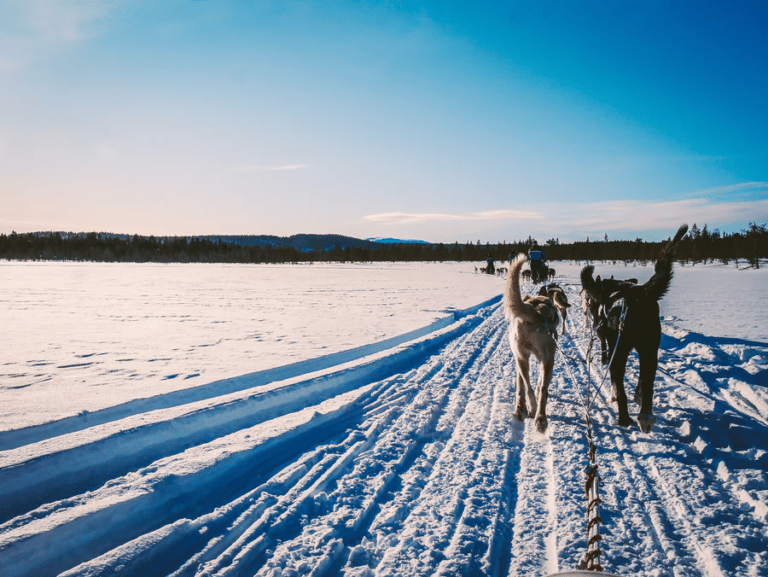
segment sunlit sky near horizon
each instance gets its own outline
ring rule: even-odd
[[[592,237],[660,239],[669,237],[683,221],[731,233],[768,219],[768,1],[723,2],[305,2],[198,0],[138,1],[0,1],[0,233],[58,230],[165,235],[338,233],[362,238],[391,237],[439,242],[510,241],[529,237],[567,241]]]

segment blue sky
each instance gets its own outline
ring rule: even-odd
[[[768,219],[768,4],[764,2],[314,2],[138,1],[0,1],[0,231],[74,230],[164,235],[337,233],[360,237],[416,238],[436,242],[512,241],[523,238],[666,238],[684,221],[731,232]]]

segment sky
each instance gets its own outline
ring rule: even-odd
[[[0,233],[59,230],[165,235],[337,233],[361,238],[390,237],[441,242],[510,242],[520,239],[667,238],[684,222],[731,233],[768,220],[768,1],[723,2],[523,1],[495,2],[253,1],[195,0],[0,0]]]

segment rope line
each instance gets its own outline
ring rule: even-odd
[[[613,349],[607,370],[603,371],[602,378],[598,386],[593,389],[592,376],[593,357],[598,353],[593,350],[598,339],[595,333],[594,323],[587,322],[590,328],[590,337],[585,358],[578,358],[565,352],[556,340],[556,346],[563,358],[575,363],[584,365],[587,373],[587,380],[586,391],[582,391],[569,364],[562,362],[573,383],[583,409],[588,447],[588,457],[589,463],[585,470],[586,479],[584,487],[587,504],[587,549],[585,555],[578,568],[582,570],[601,572],[605,571],[599,561],[603,553],[599,546],[603,539],[600,533],[600,524],[603,520],[599,513],[599,505],[603,503],[598,492],[601,479],[599,475],[596,455],[597,451],[590,414],[590,409],[600,394],[603,386],[610,373],[610,368],[617,350],[619,342],[618,337]],[[620,320],[620,330],[626,314],[626,303],[624,303]],[[587,310],[584,315],[589,315]],[[621,333],[619,329],[619,339]]]
[[[600,394],[603,386],[610,373],[610,368],[617,350],[627,310],[626,300],[622,305],[617,339],[610,357],[607,370],[603,371],[602,379],[592,395],[592,370],[593,358],[596,353],[592,351],[597,340],[594,323],[586,322],[590,327],[590,339],[584,360],[565,353],[555,335],[556,348],[564,358],[574,363],[580,363],[585,366],[587,374],[587,382],[585,394],[583,393],[568,363],[562,362],[570,376],[584,411],[588,449],[588,457],[589,463],[584,471],[586,478],[584,487],[587,503],[587,544],[585,556],[578,566],[580,570],[603,572],[604,570],[599,560],[603,553],[599,545],[604,540],[600,532],[600,524],[603,520],[599,513],[599,505],[603,503],[599,495],[598,490],[601,480],[596,459],[597,447],[595,443],[590,415],[590,410],[594,402]],[[585,316],[589,315],[586,310]]]

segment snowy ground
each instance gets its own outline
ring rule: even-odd
[[[248,293],[256,275],[246,267],[126,267],[5,263],[1,309],[17,336],[5,334],[0,429],[0,567],[2,575],[386,575],[544,575],[575,567],[585,551],[586,529],[583,469],[587,462],[581,393],[586,382],[600,383],[604,368],[579,363],[589,345],[589,330],[579,306],[578,264],[557,263],[558,279],[573,304],[550,392],[550,426],[544,437],[512,417],[514,368],[499,298],[503,280],[474,274],[470,265],[376,265],[264,268],[296,280],[277,293]],[[679,268],[662,308],[664,330],[655,403],[658,422],[650,435],[619,428],[604,385],[592,410],[600,465],[605,568],[622,576],[768,576],[768,359],[766,269],[745,271],[719,266]],[[650,269],[596,264],[596,273],[647,279]],[[276,327],[256,345],[245,338],[263,326]],[[80,299],[65,276],[83,274]],[[88,409],[101,381],[107,393]],[[628,366],[628,382],[637,380],[635,357]],[[113,374],[122,362],[133,363],[133,372]],[[123,333],[109,329],[132,322],[137,327]],[[48,307],[49,322],[37,318],[42,305]],[[312,328],[300,315],[324,319]]]
[[[186,265],[0,262],[0,309],[4,326],[14,328],[0,333],[0,386],[4,392],[0,411],[0,430],[24,427],[100,409],[139,398],[171,392],[351,349],[415,330],[445,317],[453,308],[464,309],[499,294],[500,279],[474,274],[474,267],[466,264],[242,265]]]

